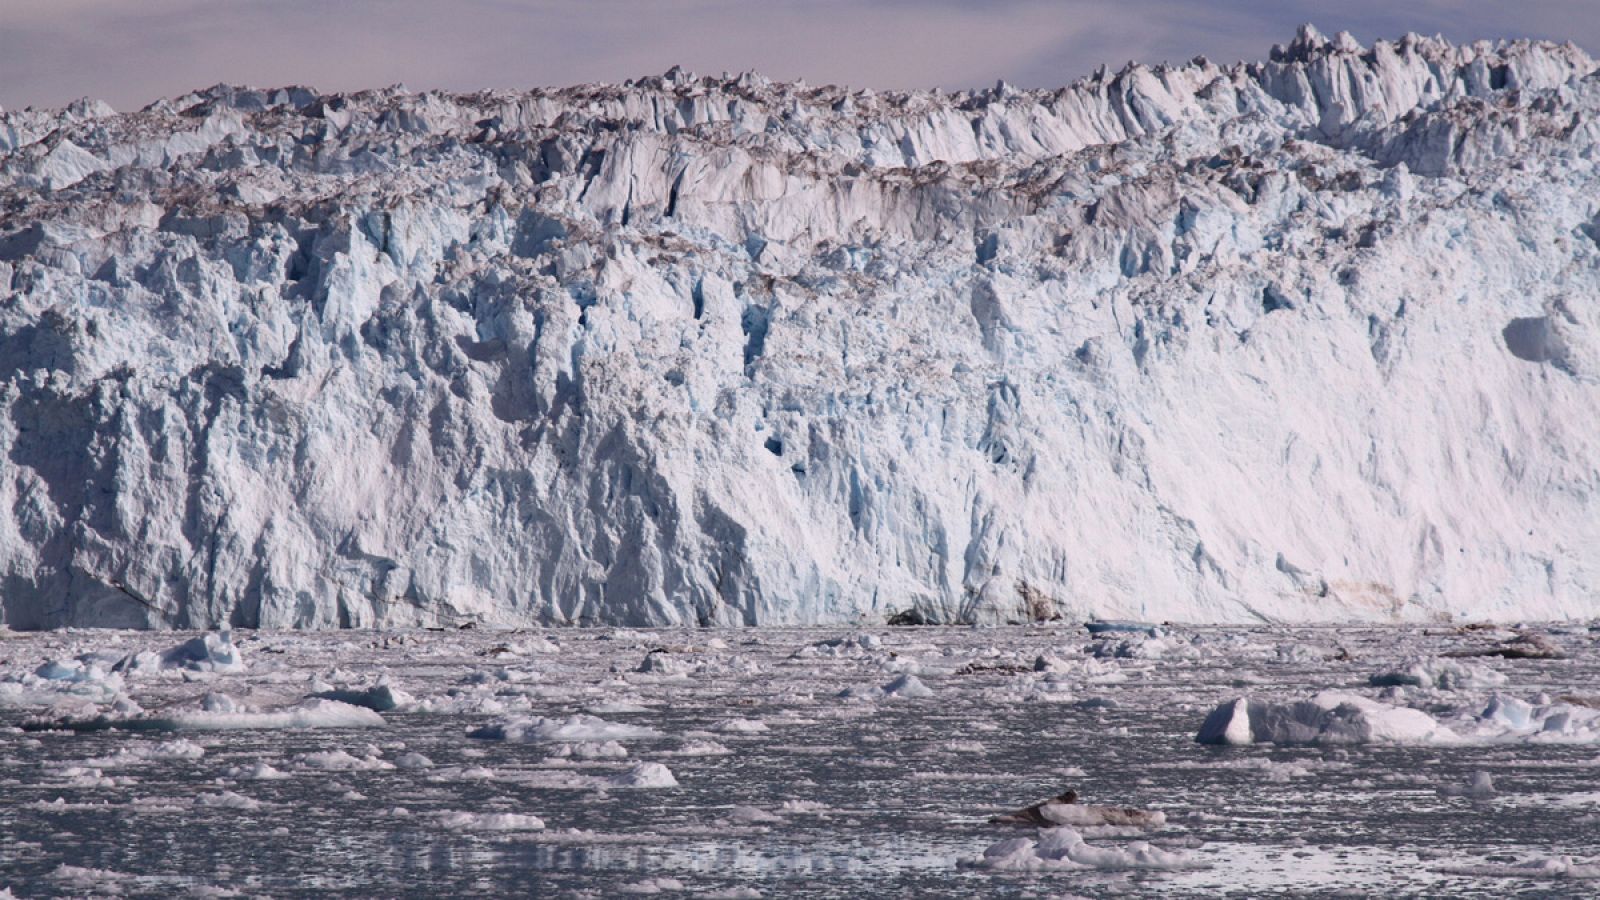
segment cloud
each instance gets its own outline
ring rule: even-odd
[[[1349,29],[1365,41],[1415,30],[1459,39],[1525,36],[1566,39],[1600,50],[1600,17],[1592,15],[1592,0],[1531,0],[1512,6],[1450,0],[1349,0],[1336,6],[1318,0],[764,0],[251,0],[7,0],[0,29],[0,105],[59,105],[81,96],[99,97],[125,109],[215,83],[309,84],[328,91],[405,83],[412,88],[478,89],[625,80],[680,64],[699,72],[758,70],[775,77],[886,88],[976,86],[1002,79],[1028,86],[1061,85],[1105,62],[1115,68],[1129,59],[1178,61],[1202,54],[1219,61],[1262,58],[1273,43],[1287,41],[1300,21],[1314,21],[1327,32]]]

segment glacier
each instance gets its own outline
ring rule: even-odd
[[[98,102],[0,112],[0,615],[12,629],[525,625],[771,625],[901,621],[994,623],[1097,616],[1194,622],[1430,621],[1587,618],[1600,607],[1600,76],[1579,47],[1528,41],[1463,44],[1413,35],[1368,46],[1307,27],[1263,62],[1105,68],[1060,90],[880,92],[677,71],[616,85],[458,94],[388,89],[349,94],[220,86],[121,114]]]

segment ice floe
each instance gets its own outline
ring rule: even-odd
[[[1456,736],[1427,713],[1414,709],[1390,706],[1353,694],[1327,690],[1303,701],[1278,702],[1241,697],[1221,704],[1206,718],[1196,738],[1199,743],[1240,745],[1256,743],[1292,744],[1443,743],[1457,740]]]
[[[441,827],[449,830],[491,832],[541,831],[546,828],[545,820],[533,815],[510,813],[493,813],[462,811],[451,811],[436,813],[433,820]]]
[[[612,778],[610,783],[615,787],[636,788],[665,788],[676,787],[679,783],[672,771],[664,763],[646,762],[635,765],[626,772]]]
[[[1374,686],[1409,686],[1451,691],[1497,687],[1506,683],[1506,675],[1485,666],[1463,663],[1453,659],[1424,658],[1410,661],[1395,669],[1372,675],[1369,683]]]
[[[585,714],[575,714],[564,719],[540,717],[521,717],[507,719],[474,729],[468,735],[473,738],[516,742],[543,741],[599,741],[649,738],[660,737],[660,732],[645,726],[620,723]]]
[[[1195,738],[1202,744],[1398,744],[1587,743],[1600,742],[1600,709],[1563,702],[1533,703],[1497,693],[1484,704],[1462,707],[1440,719],[1421,709],[1394,706],[1342,691],[1324,691],[1306,700],[1277,701],[1240,697],[1223,703],[1209,714]]]
[[[1114,870],[1180,870],[1200,865],[1192,853],[1184,851],[1167,851],[1142,841],[1132,842],[1122,847],[1099,847],[1088,844],[1077,829],[1068,824],[1039,830],[1036,838],[1009,838],[988,846],[980,859],[966,861],[967,867],[1011,871],[1050,871],[1091,869]]]

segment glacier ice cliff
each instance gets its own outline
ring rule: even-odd
[[[1056,90],[885,93],[673,72],[620,85],[470,94],[215,87],[127,114],[93,103],[0,113],[0,605],[11,628],[613,623],[643,625],[1022,620],[1093,615],[1217,622],[1594,616],[1600,598],[1600,74],[1578,47],[1530,42],[1460,45],[1414,36],[1368,46],[1307,30],[1259,64],[1130,65]]]

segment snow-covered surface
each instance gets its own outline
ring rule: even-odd
[[[1052,91],[882,93],[670,73],[621,85],[470,95],[215,88],[121,115],[94,103],[0,115],[0,605],[13,628],[620,623],[646,625],[1012,621],[1096,615],[1157,621],[1552,619],[1592,614],[1600,586],[1600,174],[1600,84],[1592,58],[1573,46],[1524,42],[1454,46],[1416,35],[1367,47],[1308,31],[1261,63],[1131,66]],[[649,662],[680,678],[692,659]]]
[[[1600,827],[1600,623],[1509,627],[1182,628],[1125,631],[1100,639],[1071,624],[994,628],[271,632],[235,630],[231,642],[246,667],[109,669],[119,659],[156,657],[207,635],[84,630],[0,636],[0,879],[17,896],[234,892],[245,894],[617,896],[627,891],[730,896],[1216,896],[1221,895],[1586,896],[1600,864],[1593,836]],[[1461,658],[1538,633],[1562,658]],[[411,698],[386,711],[327,699],[332,690],[367,697],[380,684]],[[1219,731],[1249,738],[1230,747],[1193,740],[1219,705],[1228,710]],[[687,661],[676,676],[638,670],[649,656]],[[83,663],[77,677],[45,678],[37,670],[54,660]],[[1101,653],[1108,640],[1134,649],[1158,640],[1163,652]],[[343,720],[295,718],[297,710],[339,710]]]

